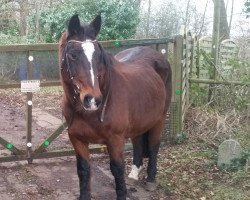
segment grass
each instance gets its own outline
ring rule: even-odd
[[[232,171],[221,170],[216,166],[217,160],[217,151],[205,144],[192,139],[189,139],[183,144],[172,146],[161,151],[158,167],[159,168],[157,178],[158,183],[165,194],[175,200],[201,199],[212,200],[249,200],[250,192],[250,171],[245,169],[232,172]]]

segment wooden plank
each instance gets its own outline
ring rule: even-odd
[[[6,89],[17,88],[21,88],[21,83],[12,83],[10,84],[0,84],[0,89]]]
[[[51,158],[69,156],[73,156],[75,155],[75,151],[72,149],[68,149],[66,150],[62,150],[46,152],[38,153],[33,152],[31,156],[33,160],[34,159],[38,159]],[[16,161],[27,160],[27,155],[15,155],[17,156],[12,155],[10,156],[0,156],[0,163],[3,162],[11,162]],[[102,145],[93,145],[89,147],[89,149],[90,153],[95,154],[103,153],[107,152],[107,150],[106,146]],[[133,148],[131,143],[126,143],[125,146],[124,150],[127,151],[131,151]]]
[[[234,81],[217,81],[209,79],[189,79],[189,82],[194,83],[198,83],[211,84],[220,85],[218,84],[227,85],[235,85],[246,86],[250,86],[250,82],[246,82]]]
[[[0,52],[11,52],[30,51],[57,51],[58,49],[58,43],[44,43],[42,44],[24,44],[8,45],[4,45],[0,46]],[[165,38],[162,38],[158,39],[144,39],[124,40],[118,40],[104,41],[100,41],[100,42],[103,46],[104,47],[108,48],[111,47],[123,46],[142,45],[162,44],[164,44],[169,42],[173,42],[173,39]]]
[[[31,92],[27,92],[27,100],[26,104],[27,108],[26,117],[26,132],[27,134],[26,139],[27,157],[29,163],[32,163],[31,152],[32,154],[32,106],[33,102],[32,101],[33,97],[33,93]],[[27,54],[28,68],[27,75],[27,79],[30,80],[32,79],[33,72],[32,74],[33,68],[33,53],[30,51],[28,51]]]
[[[40,83],[40,87],[50,87],[57,86],[61,86],[61,82],[59,81],[50,81],[48,82],[42,82]]]
[[[58,50],[58,44],[56,43],[48,43],[44,44],[24,44],[8,45],[4,45],[0,46],[0,52],[12,52],[29,51],[45,51]]]
[[[182,124],[181,117],[182,116],[181,111],[181,104],[182,106],[181,98],[182,88],[183,58],[183,37],[179,35],[175,37],[174,50],[174,65],[172,68],[172,103],[174,102],[173,108],[171,108],[171,115],[175,115],[171,119],[171,126],[174,128],[171,128],[171,139],[175,139],[177,134],[181,132],[182,128]]]
[[[68,150],[54,151],[49,152],[37,153],[34,152],[32,155],[32,158],[35,159],[52,158],[56,157],[73,156],[75,155],[75,151],[72,149]],[[107,153],[107,147],[104,145],[93,145],[89,147],[89,152],[93,154]],[[133,150],[132,149],[132,144],[130,143],[126,143],[125,146],[124,150],[127,151]]]
[[[24,155],[18,155],[4,156],[5,157],[0,156],[0,163],[3,162],[11,162],[25,160],[27,159],[27,155],[26,154]]]
[[[60,135],[67,125],[65,121],[64,123],[55,130],[49,137],[44,140],[34,152],[35,153],[40,153],[44,151],[56,138]]]
[[[103,47],[107,48],[121,46],[134,46],[147,45],[164,44],[169,42],[173,42],[173,40],[171,39],[165,38],[162,38],[158,39],[139,39],[123,40],[119,40],[103,41],[99,42],[101,43]]]
[[[61,86],[61,82],[59,81],[49,81],[47,82],[42,82],[40,83],[40,87],[50,87],[57,86]],[[21,88],[21,83],[12,83],[10,84],[0,84],[0,89],[8,89],[17,88]]]
[[[0,144],[4,147],[6,148],[14,154],[17,155],[22,155],[24,152],[20,150],[11,143],[0,137]]]

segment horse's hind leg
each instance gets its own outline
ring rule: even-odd
[[[142,135],[136,137],[132,139],[133,149],[133,163],[131,171],[128,177],[135,180],[139,180],[138,179],[139,174],[142,169],[143,161],[143,149],[144,139]]]
[[[156,188],[155,179],[157,171],[157,157],[159,149],[160,143],[160,137],[164,127],[164,124],[165,120],[163,119],[158,123],[150,130],[148,132],[148,154],[149,158],[148,162],[147,173],[148,175],[146,180],[147,182],[147,188],[145,188],[149,190],[153,190]]]

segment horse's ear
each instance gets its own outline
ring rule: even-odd
[[[69,35],[73,35],[79,33],[80,31],[80,26],[81,28],[80,23],[80,21],[78,15],[76,15],[78,14],[74,15],[70,18],[68,26],[68,31]]]
[[[90,27],[91,26],[94,28],[95,32],[95,38],[97,36],[100,30],[101,26],[101,15],[97,15],[94,20],[90,23]]]

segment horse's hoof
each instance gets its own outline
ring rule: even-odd
[[[138,181],[134,179],[128,177],[127,179],[126,177],[126,183],[127,185],[132,186],[136,185]]]
[[[156,190],[157,186],[157,184],[153,182],[146,182],[145,189],[148,191],[152,191]]]

